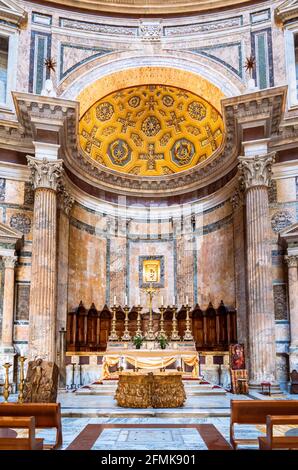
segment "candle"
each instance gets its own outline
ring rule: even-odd
[[[186,305],[188,305],[188,296],[186,296]]]
[[[114,296],[114,305],[116,305],[116,296]]]
[[[161,304],[163,307],[164,303],[164,299],[162,295],[161,297]]]
[[[127,305],[127,295],[125,295],[125,305]]]
[[[175,296],[173,296],[173,304],[171,305],[175,306]]]
[[[140,305],[141,304],[140,295],[139,293],[138,295],[138,305]]]

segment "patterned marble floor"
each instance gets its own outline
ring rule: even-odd
[[[204,449],[206,446],[195,429],[188,429],[184,426],[191,424],[213,424],[222,436],[229,442],[230,408],[230,402],[231,398],[247,399],[247,397],[228,394],[224,397],[190,397],[187,401],[186,406],[180,409],[169,409],[169,417],[165,414],[165,410],[142,410],[131,409],[127,410],[130,414],[126,415],[115,404],[114,400],[110,397],[100,397],[100,404],[97,397],[76,397],[71,393],[65,393],[58,397],[62,404],[62,412],[68,416],[62,417],[63,437],[63,449],[67,448],[83,430],[89,424],[121,424],[132,425],[129,429],[105,429],[94,444],[93,449],[118,450],[153,449],[164,450],[171,449]],[[238,431],[238,436],[243,438],[254,439],[263,434],[265,430],[265,426],[241,426]],[[178,424],[182,426],[178,429],[172,430],[159,429],[149,430],[133,430],[135,424]],[[37,437],[43,437],[48,444],[53,443],[55,432],[51,430],[41,430],[37,432]],[[297,428],[280,430],[281,434],[285,432],[292,434],[297,432]],[[12,395],[9,401],[15,401],[17,397]],[[73,413],[78,413],[78,417],[72,417]],[[98,417],[97,410],[102,411]],[[158,415],[159,411],[164,414]]]

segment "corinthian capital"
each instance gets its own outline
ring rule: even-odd
[[[70,213],[75,200],[74,201],[74,197],[70,194],[68,189],[63,186],[62,186],[59,191],[59,204],[60,208],[64,211],[67,216],[69,216]]]
[[[17,261],[17,257],[15,256],[3,256],[2,258],[4,263],[5,269],[14,269],[16,265]]]
[[[292,267],[298,267],[298,255],[287,255],[286,257],[285,255],[285,260],[287,263],[289,268]]]
[[[28,166],[31,171],[31,180],[34,190],[39,188],[43,188],[52,189],[56,191],[59,183],[62,176],[63,169],[62,168],[62,160],[50,161],[46,159],[40,160],[33,157],[27,156]]]
[[[240,180],[245,189],[257,186],[269,186],[271,181],[272,167],[273,162],[274,164],[274,154],[272,153],[270,154],[251,157],[246,157],[242,156],[238,158],[239,162],[238,168],[240,173]]]

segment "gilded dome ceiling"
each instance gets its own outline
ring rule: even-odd
[[[170,86],[150,85],[143,85],[123,89],[106,96],[93,104],[80,119],[79,132],[80,146],[84,154],[106,167],[122,173],[144,176],[155,176],[168,175],[187,170],[208,159],[221,145],[223,138],[223,120],[218,111],[209,103],[201,97],[182,89]]]

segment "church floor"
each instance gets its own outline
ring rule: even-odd
[[[63,449],[68,449],[125,450],[201,450],[226,448],[229,443],[230,399],[251,399],[243,395],[236,396],[229,393],[224,396],[192,396],[188,397],[184,407],[175,409],[126,409],[118,407],[112,397],[106,396],[87,396],[77,395],[72,392],[64,392],[59,394],[58,399],[62,405]],[[242,426],[238,431],[238,437],[249,439],[255,439],[265,431],[265,426]],[[39,430],[36,435],[45,439],[45,443],[53,443],[55,432],[51,430]],[[298,432],[298,428],[289,427],[279,432],[292,434]],[[18,398],[12,395],[9,401],[14,401]],[[19,430],[20,438],[23,431]],[[153,429],[150,425],[158,426]],[[283,396],[289,398],[294,396]],[[248,448],[258,448],[252,446]]]

